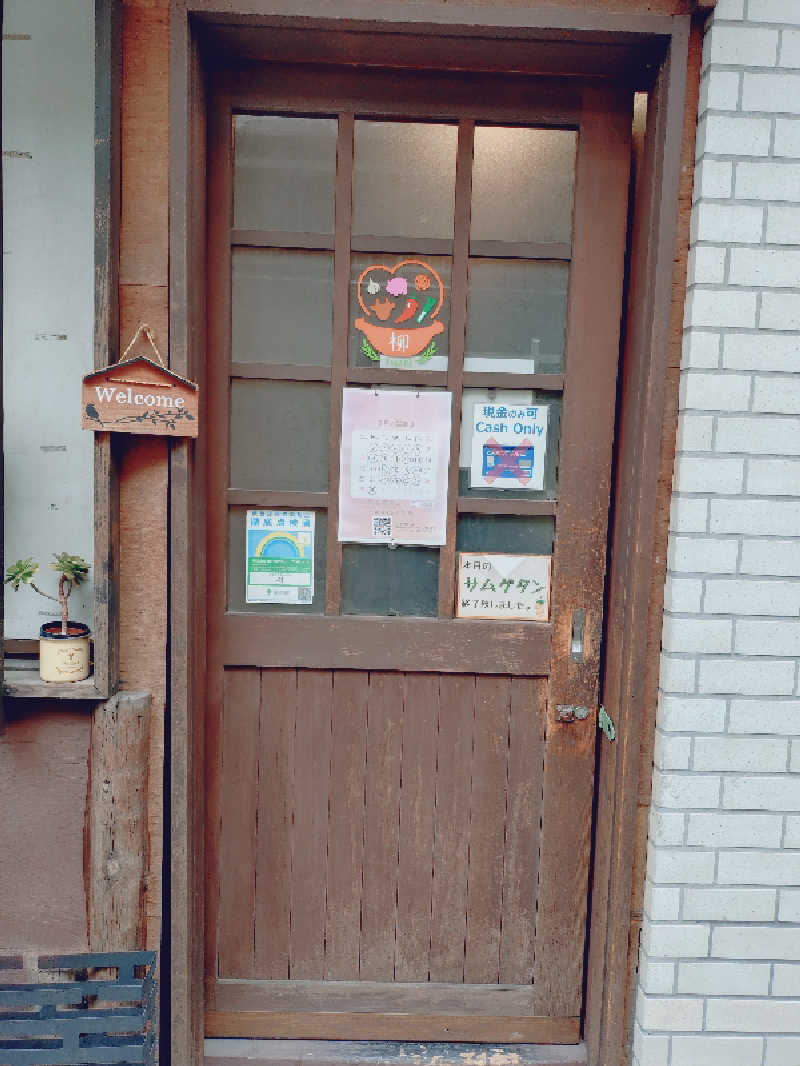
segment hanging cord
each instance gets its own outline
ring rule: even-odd
[[[143,334],[149,342],[160,365],[165,369],[167,368],[157,346],[154,333],[151,327],[146,322],[141,322],[138,327],[132,339],[123,353],[120,361],[124,361],[127,356],[137,341],[139,337]]]

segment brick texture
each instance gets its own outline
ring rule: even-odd
[[[718,0],[705,35],[681,368],[680,412],[674,472],[646,880],[632,1063],[640,1066],[800,1066],[800,681],[800,0]]]

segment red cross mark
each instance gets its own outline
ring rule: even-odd
[[[532,474],[532,469],[524,470],[520,464],[520,460],[527,457],[529,449],[533,447],[533,442],[526,437],[518,446],[510,448],[497,442],[495,438],[489,437],[483,446],[490,448],[495,459],[495,463],[491,470],[487,470],[484,476],[487,483],[491,484],[502,475],[515,477],[524,487],[531,480]]]

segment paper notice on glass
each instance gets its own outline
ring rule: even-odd
[[[407,545],[442,545],[446,539],[447,488],[450,444],[451,393],[441,392],[359,389],[344,389],[343,398],[339,499],[339,541],[364,543],[395,543]]]
[[[313,601],[314,579],[314,512],[296,511],[248,510],[246,520],[246,603],[274,603],[310,605]]]
[[[463,553],[457,556],[457,585],[456,616],[462,618],[478,618],[541,621],[547,621],[549,617],[551,556]]]
[[[470,474],[470,488],[517,489],[541,490],[544,486],[544,465],[547,443],[548,405],[509,405],[478,401],[473,406],[472,439]]]

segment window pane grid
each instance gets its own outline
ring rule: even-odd
[[[446,235],[447,221],[438,218],[433,237],[424,233],[424,218],[410,227],[419,231],[403,237],[389,231],[397,226],[360,226],[361,232],[354,233],[357,185],[354,179],[354,137],[360,121],[350,114],[340,114],[337,119],[334,214],[333,232],[247,228],[235,213],[235,226],[230,232],[232,249],[264,249],[279,252],[333,252],[333,349],[331,366],[295,365],[292,361],[254,363],[240,353],[230,364],[231,381],[330,383],[330,439],[328,485],[320,515],[325,517],[329,531],[325,569],[325,614],[338,616],[342,609],[342,554],[349,552],[349,570],[358,554],[338,542],[338,457],[341,432],[341,395],[344,384],[413,385],[426,388],[445,385],[453,393],[447,543],[430,555],[440,555],[438,613],[442,618],[453,618],[456,534],[466,520],[505,518],[556,520],[557,502],[553,479],[557,470],[557,454],[548,455],[549,483],[539,497],[496,490],[477,495],[464,485],[464,471],[459,460],[462,414],[471,406],[464,389],[502,389],[547,390],[560,400],[565,378],[551,358],[541,372],[515,373],[509,362],[509,373],[489,365],[465,362],[465,346],[469,360],[468,295],[471,262],[561,263],[567,271],[571,255],[572,184],[568,190],[568,213],[561,203],[558,216],[543,240],[509,240],[507,233],[497,237],[488,226],[485,201],[476,227],[472,226],[475,201],[474,179],[485,183],[485,165],[476,169],[476,124],[463,118],[453,130],[457,132],[452,238]],[[450,319],[446,370],[409,370],[369,365],[351,365],[352,300],[351,291],[353,263],[383,255],[408,256],[452,256],[449,283]],[[259,506],[268,506],[272,491],[253,491]],[[548,447],[557,449],[557,419]],[[243,506],[242,489],[238,488],[235,505]],[[277,491],[275,506],[288,493]],[[322,493],[316,493],[317,508],[322,502]],[[392,123],[370,123],[384,127]]]

